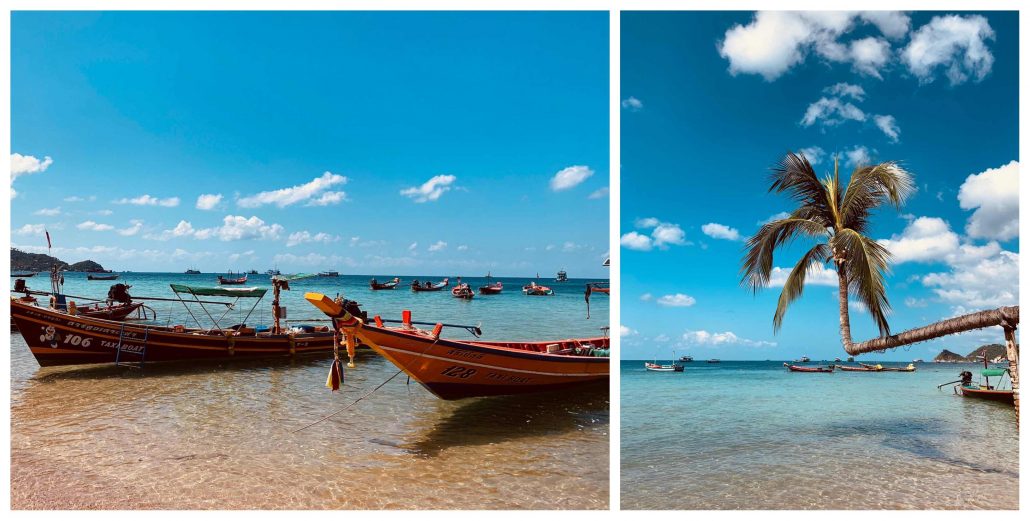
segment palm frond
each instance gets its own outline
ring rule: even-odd
[[[779,163],[772,168],[770,176],[771,185],[768,191],[778,193],[785,193],[792,199],[802,205],[812,205],[818,208],[825,208],[826,200],[823,188],[811,164],[805,156],[789,152]]]
[[[827,234],[825,225],[814,220],[790,217],[770,222],[762,226],[758,232],[747,240],[743,262],[741,270],[742,276],[741,284],[749,288],[753,293],[768,285],[773,265],[773,255],[775,250],[781,246],[789,243],[800,235],[812,237],[823,237]]]
[[[843,226],[862,233],[866,231],[871,211],[882,204],[887,203],[898,209],[901,207],[914,190],[914,183],[911,174],[894,162],[889,161],[876,165],[859,167],[854,170],[840,205],[841,218]]]
[[[876,324],[882,336],[890,336],[890,329],[886,316],[892,310],[887,298],[884,279],[889,272],[890,252],[884,247],[868,237],[854,230],[846,228],[837,232],[830,242],[834,252],[843,252],[843,262],[847,279],[849,292],[867,307],[869,314]]]
[[[774,317],[774,334],[780,330],[787,309],[792,302],[801,297],[804,287],[806,277],[808,272],[813,266],[827,262],[831,258],[829,246],[825,243],[820,243],[811,248],[798,262],[787,277],[779,298],[777,307]]]

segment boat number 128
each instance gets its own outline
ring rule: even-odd
[[[445,376],[459,378],[467,378],[475,374],[476,370],[471,368],[467,368],[460,366],[450,366],[440,373]]]

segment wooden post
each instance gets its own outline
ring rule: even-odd
[[[1015,328],[1005,327],[1004,329],[1006,341],[1006,351],[1009,362],[1009,371],[1012,384],[1017,424],[1017,429],[1019,422],[1019,385],[1018,362],[1018,346],[1015,336]]]

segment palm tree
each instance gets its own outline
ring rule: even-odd
[[[838,278],[841,341],[846,352],[852,355],[884,350],[966,331],[1000,325],[1005,331],[1007,351],[1018,419],[1018,346],[1015,340],[1015,330],[1019,321],[1019,306],[1005,307],[972,313],[892,335],[886,318],[890,311],[884,280],[889,270],[891,252],[866,235],[872,211],[886,203],[899,210],[914,188],[911,174],[892,161],[870,166],[859,165],[853,170],[846,188],[840,182],[839,159],[835,157],[833,174],[820,180],[804,154],[789,153],[772,171],[770,192],[784,193],[800,205],[788,217],[767,223],[748,241],[742,268],[742,283],[754,293],[768,286],[773,268],[773,255],[776,249],[802,236],[817,242],[801,258],[786,278],[773,319],[774,331],[779,331],[789,305],[802,295],[807,274],[813,267],[833,262]],[[850,328],[849,295],[864,304],[880,332],[880,337],[859,343],[853,343]]]
[[[899,209],[914,189],[912,176],[894,161],[855,168],[846,186],[841,184],[839,159],[835,157],[833,174],[820,180],[804,154],[789,153],[772,171],[770,192],[785,193],[799,205],[788,217],[766,223],[748,242],[742,270],[742,283],[754,292],[768,286],[773,268],[773,255],[776,249],[800,237],[806,237],[817,243],[802,256],[787,277],[773,319],[774,331],[779,331],[789,305],[802,295],[806,276],[814,267],[832,262],[838,277],[841,340],[846,349],[852,343],[848,302],[851,295],[864,304],[883,337],[891,335],[887,317],[891,309],[886,294],[884,279],[889,270],[890,252],[866,234],[872,211],[885,203]]]

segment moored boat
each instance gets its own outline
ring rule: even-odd
[[[198,270],[193,268],[189,268],[183,273],[190,275],[196,274],[200,274],[201,272]]]
[[[554,295],[554,291],[550,288],[546,286],[539,285],[534,281],[527,285],[523,286],[522,291],[525,295],[536,296],[550,296]]]
[[[500,294],[503,289],[503,283],[499,282],[495,282],[478,288],[479,293],[483,295],[491,295]]]
[[[328,271],[323,271],[318,273],[319,278],[320,277],[339,277],[339,272],[330,270]]]
[[[475,292],[471,289],[467,283],[460,283],[451,290],[453,297],[469,300],[474,299]]]
[[[380,354],[436,396],[449,400],[480,396],[519,394],[561,389],[593,382],[607,381],[609,373],[609,338],[592,338],[561,340],[549,342],[512,342],[453,340],[439,337],[444,325],[438,323],[432,332],[413,327],[408,311],[401,327],[384,327],[382,319],[375,317],[374,325],[353,319],[353,311],[347,312],[347,302],[340,303],[320,293],[307,293],[304,298],[332,318],[337,329],[346,336],[351,335]]]
[[[842,371],[855,372],[880,372],[884,369],[875,367],[853,366],[837,365],[834,367]]]
[[[681,362],[693,362],[693,357],[689,355],[684,355],[679,358],[680,363]]]
[[[94,281],[94,280],[98,281],[102,281],[117,280],[120,276],[117,274],[104,275],[88,274],[87,276],[87,280]]]
[[[22,278],[34,277],[36,274],[36,272],[30,271],[20,271],[16,272],[11,272],[11,277]]]
[[[834,370],[833,366],[827,367],[828,368],[820,367],[810,367],[798,366],[787,363],[782,364],[790,370],[788,371],[794,372],[817,373],[832,373]]]
[[[218,284],[223,285],[241,285],[246,284],[248,279],[248,275],[244,274],[242,277],[234,276],[233,272],[229,272],[228,276],[224,277],[220,275],[217,278]]]
[[[377,279],[373,277],[370,281],[370,290],[391,290],[397,287],[401,280],[400,278],[396,277],[385,283],[380,283]]]
[[[712,364],[715,363],[721,363],[721,360],[717,359],[710,359],[705,362],[708,363]]]
[[[411,288],[413,292],[428,292],[439,291],[449,286],[449,278],[444,278],[441,282],[435,283],[428,281],[421,283],[417,279],[412,281]]]
[[[564,282],[568,281],[568,277],[566,271],[563,269],[557,272],[556,278],[556,282]]]

